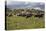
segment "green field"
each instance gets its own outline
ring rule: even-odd
[[[45,24],[44,18],[38,18],[33,16],[28,18],[19,16],[13,16],[9,17],[7,16],[6,18],[7,30],[14,30],[18,29],[16,30],[21,29],[32,29],[43,28],[45,27],[45,25],[44,22]]]

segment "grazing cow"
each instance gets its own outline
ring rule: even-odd
[[[32,16],[34,14],[26,14],[26,18],[28,18]]]
[[[44,16],[44,14],[37,14],[39,15],[35,15],[35,17],[39,17],[40,18]]]
[[[26,18],[28,18],[32,16],[33,14],[29,12],[26,12]]]

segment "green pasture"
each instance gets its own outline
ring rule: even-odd
[[[44,28],[45,26],[45,25],[44,22],[45,24],[44,18],[38,18],[33,16],[28,18],[20,16],[13,16],[9,17],[7,16],[6,18],[7,30],[13,30],[24,29],[33,29]]]

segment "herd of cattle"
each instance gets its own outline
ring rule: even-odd
[[[20,13],[16,14],[16,16],[20,16],[25,17],[26,15],[26,18],[32,17],[32,16],[36,17],[41,18],[45,15],[43,14],[35,14],[29,13],[25,13],[21,14],[23,13]],[[10,14],[6,14],[6,16],[10,17],[14,15],[12,13]]]
[[[19,14],[16,16],[21,16],[25,17],[26,15],[26,18],[32,17],[32,16],[41,18],[42,16],[43,18],[44,14],[35,14],[37,15],[33,14],[29,13],[31,14]]]

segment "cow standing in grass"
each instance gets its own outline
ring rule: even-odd
[[[26,18],[28,18],[32,16],[34,14],[32,14],[28,12],[26,14]]]

